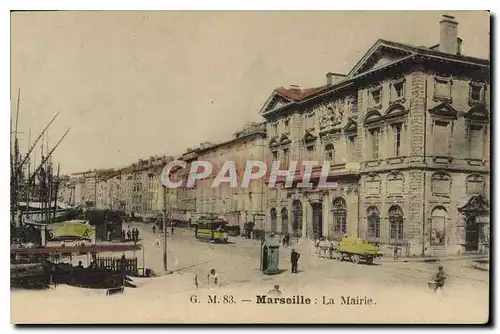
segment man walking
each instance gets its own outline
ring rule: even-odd
[[[298,259],[300,258],[300,254],[293,249],[292,248],[291,257],[291,261],[292,273],[297,273],[298,271]]]

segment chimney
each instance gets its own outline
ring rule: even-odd
[[[329,72],[326,74],[327,82],[327,86],[335,85],[336,84],[343,80],[346,76],[346,75]]]
[[[457,38],[457,55],[463,55],[463,51],[462,46],[463,42],[462,38],[458,37]]]
[[[297,91],[300,92],[301,90],[299,85],[297,85],[293,84],[292,86],[291,84],[289,89],[293,91]]]
[[[439,51],[446,53],[453,54],[459,54],[458,29],[458,23],[453,16],[446,15],[442,15],[442,19],[440,22],[440,36]]]

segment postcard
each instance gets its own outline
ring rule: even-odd
[[[490,12],[484,11],[17,11],[11,12],[11,197],[10,210],[11,322],[17,324],[294,324],[402,324],[484,324],[490,319],[490,155],[491,149]]]

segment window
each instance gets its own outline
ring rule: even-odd
[[[278,136],[278,128],[277,123],[272,123],[271,126],[271,135],[274,136]]]
[[[284,121],[284,131],[285,133],[289,133],[290,129],[290,120],[288,119]]]
[[[372,206],[368,208],[367,213],[367,230],[368,238],[380,238],[380,216],[379,211],[376,207]]]
[[[289,150],[287,149],[283,149],[282,153],[283,155],[283,163],[286,169],[287,167],[288,169],[289,161]]]
[[[483,195],[484,191],[484,179],[482,176],[478,175],[471,175],[466,178],[466,194],[469,195]]]
[[[403,228],[403,216],[401,208],[397,205],[393,205],[389,210],[390,235],[391,240],[392,239],[398,240],[402,240],[404,239]]]
[[[338,198],[333,202],[333,206],[334,226],[334,232],[343,234],[346,233],[347,229],[346,214],[346,204],[343,198]]]
[[[356,142],[357,136],[355,135],[350,135],[352,136],[348,136],[348,142],[347,140],[348,146],[348,151],[349,157],[351,161],[355,161],[356,159]]]
[[[399,79],[395,80],[391,83],[391,92],[390,90],[391,98],[391,102],[393,102],[401,100],[405,97],[405,81],[404,77]]]
[[[434,209],[431,214],[430,225],[430,242],[431,246],[445,246],[445,228],[446,226],[447,212],[441,207]]]
[[[370,138],[370,142],[371,148],[370,158],[374,160],[379,158],[379,136],[380,130],[379,128],[369,129]]]
[[[469,157],[472,159],[483,159],[483,125],[469,125],[468,130]]]
[[[434,126],[434,136],[433,140],[434,144],[434,154],[440,156],[449,156],[449,148],[450,132],[449,128],[450,126],[449,122],[435,121]]]
[[[272,153],[273,161],[277,161],[278,159],[278,153],[277,151],[273,151]]]
[[[312,113],[307,113],[305,116],[305,122],[306,130],[314,129],[314,124],[315,120],[314,119],[314,114]]]
[[[469,87],[469,103],[473,104],[480,103],[484,103],[485,101],[485,85],[480,83],[471,83]]]
[[[369,96],[368,103],[369,108],[377,108],[381,106],[382,98],[382,87],[380,86],[375,88],[374,88],[369,91]]]
[[[315,149],[314,145],[308,145],[306,148],[307,154],[307,158],[310,160],[314,160],[315,153]]]
[[[451,99],[451,79],[445,78],[436,77],[434,83],[434,97],[441,100],[443,99],[447,100]]]
[[[325,160],[328,161],[334,161],[334,148],[332,144],[328,144],[325,148]]]
[[[397,123],[392,125],[393,135],[393,156],[401,156],[401,137],[402,123]]]

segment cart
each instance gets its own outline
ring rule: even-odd
[[[338,244],[336,248],[333,253],[335,257],[338,261],[349,260],[353,263],[357,265],[360,261],[364,261],[367,264],[372,264],[374,260],[379,258],[383,255],[378,246],[372,244],[368,241],[356,238],[343,238]]]

